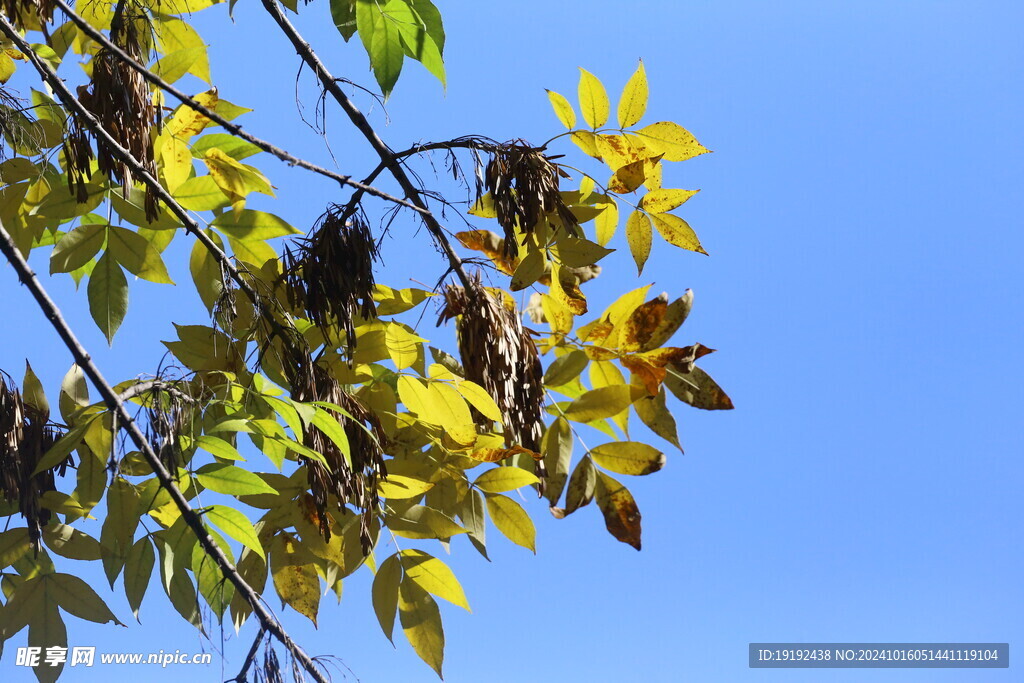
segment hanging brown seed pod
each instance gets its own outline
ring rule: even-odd
[[[456,325],[459,349],[466,378],[482,386],[494,400],[504,416],[504,431],[507,447],[520,446],[538,453],[544,426],[542,421],[544,397],[542,379],[543,373],[535,343],[522,326],[518,312],[484,288],[478,272],[470,289],[449,284],[445,292],[445,305],[438,323],[457,317]],[[538,468],[542,468],[542,461],[537,461]]]
[[[354,352],[355,340],[354,320],[356,316],[371,318],[377,316],[373,298],[374,287],[373,262],[379,258],[368,224],[355,217],[346,224],[342,222],[343,207],[332,204],[320,218],[309,237],[300,241],[295,249],[286,248],[284,254],[284,274],[290,305],[305,310],[310,320],[329,336],[329,332],[335,325],[345,333],[349,356]]]
[[[566,231],[575,236],[579,236],[578,221],[560,194],[559,179],[570,176],[540,150],[520,141],[507,143],[493,152],[485,170],[484,186],[492,195],[498,221],[505,233],[505,256],[517,256],[519,246],[515,230],[517,225],[522,233],[531,234],[542,220],[546,220],[548,214],[555,211]]]
[[[48,23],[52,21],[54,5],[51,0],[2,0],[2,11],[15,26],[23,29],[35,22],[29,20],[30,17],[38,17],[38,23]]]
[[[78,203],[84,203],[89,198],[85,180],[91,177],[91,164],[93,157],[93,153],[86,130],[82,126],[77,117],[71,116],[69,120],[68,132],[63,141],[63,148],[66,162],[67,178],[69,191],[75,193]],[[79,91],[81,96],[84,86],[80,86]]]
[[[328,465],[308,458],[300,458],[307,468],[307,479],[319,520],[320,530],[327,542],[331,538],[330,518],[327,512],[330,505],[330,495],[335,497],[339,510],[350,504],[362,511],[360,538],[364,554],[369,551],[372,540],[370,526],[374,513],[380,504],[377,488],[378,482],[387,475],[383,452],[386,436],[376,415],[353,396],[345,391],[326,369],[306,357],[309,361],[293,365],[289,370],[293,399],[304,402],[321,401],[337,405],[345,411],[347,415],[325,408],[344,430],[350,449],[347,455],[318,427],[308,424],[303,435],[303,445],[323,455]]]
[[[55,472],[63,475],[67,466],[72,462],[70,455],[54,467],[33,475],[40,460],[63,435],[48,419],[48,414],[24,403],[19,391],[4,380],[4,373],[0,373],[0,491],[7,502],[17,501],[19,510],[27,523],[30,539],[37,552],[42,528],[48,524],[52,515],[50,510],[40,506],[40,497],[47,492],[55,490]]]
[[[153,449],[165,467],[171,472],[177,472],[179,467],[184,464],[181,452],[179,436],[191,434],[192,413],[189,398],[177,390],[169,392],[162,391],[155,387],[150,394],[150,399],[146,406],[146,435]]]
[[[135,159],[150,176],[157,176],[151,131],[158,120],[158,109],[154,106],[148,84],[140,74],[107,50],[101,49],[92,60],[92,80],[88,87],[79,87],[79,98],[84,107],[97,119],[107,133]],[[143,49],[140,34],[141,27],[146,24],[132,14],[121,22],[117,31],[112,30],[111,40],[137,62],[147,63],[149,58],[148,49]],[[121,185],[126,193],[135,181],[130,167],[117,159],[101,140],[97,140],[97,163],[99,170],[111,180]],[[155,220],[158,214],[156,196],[147,185],[145,196],[145,209],[148,220]],[[76,123],[81,128],[85,127],[81,121]]]

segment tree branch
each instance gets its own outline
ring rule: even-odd
[[[15,269],[22,284],[28,288],[46,317],[51,323],[79,366],[97,389],[108,408],[116,417],[152,469],[161,486],[166,489],[184,519],[195,534],[205,553],[214,560],[224,577],[233,584],[252,609],[264,630],[268,631],[284,645],[307,672],[319,683],[327,683],[327,679],[310,658],[291,638],[280,623],[264,606],[259,595],[239,574],[205,528],[199,516],[190,505],[117,394],[101,373],[64,319],[56,305],[49,296],[0,221],[0,250]],[[2,23],[9,27],[5,19]]]
[[[192,404],[196,403],[196,400],[184,392],[161,380],[149,380],[140,382],[130,387],[119,394],[118,397],[121,402],[126,402],[143,394],[152,391],[164,391],[188,403]]]
[[[333,180],[344,186],[348,185],[363,193],[368,194],[419,212],[424,210],[410,202],[382,191],[367,184],[355,180],[350,176],[336,173],[295,156],[280,148],[247,132],[240,126],[229,121],[203,105],[165,81],[132,58],[103,34],[77,14],[62,0],[54,0],[55,6],[63,11],[80,30],[130,67],[142,75],[145,80],[169,93],[188,107],[215,122],[233,135],[247,141],[290,165],[308,170]]]
[[[247,675],[256,658],[259,646],[262,642],[266,631],[262,627],[253,642],[244,662],[242,667],[237,675],[233,679],[229,679],[224,683],[245,683],[247,680]]]
[[[315,74],[322,85],[333,97],[345,112],[353,124],[366,138],[402,189],[407,199],[417,206],[426,227],[447,257],[451,270],[455,272],[468,290],[473,284],[463,266],[462,261],[451,245],[443,228],[424,202],[421,190],[415,186],[393,152],[376,133],[366,118],[342,90],[337,81],[283,13],[276,0],[262,0],[262,4],[291,42],[299,55]]]

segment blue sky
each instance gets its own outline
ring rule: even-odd
[[[388,106],[389,125],[377,106],[371,117],[394,148],[471,133],[539,142],[561,131],[543,88],[574,96],[579,65],[604,79],[614,98],[642,56],[652,88],[647,120],[678,120],[716,153],[674,166],[664,185],[703,190],[680,211],[700,234],[710,259],[662,245],[638,281],[620,235],[606,272],[588,291],[596,302],[649,282],[675,296],[692,287],[696,308],[676,340],[719,349],[701,363],[729,391],[738,409],[727,413],[677,412],[685,455],[671,454],[663,472],[629,482],[643,512],[644,550],[639,553],[612,540],[593,508],[558,522],[537,505],[538,555],[493,539],[490,565],[459,541],[449,561],[465,587],[474,614],[445,605],[446,681],[1011,681],[1015,670],[748,670],[747,642],[1022,642],[1020,502],[1024,440],[1017,413],[1024,404],[1020,192],[1024,139],[1019,122],[1024,55],[1019,35],[1024,9],[1013,2],[716,2],[556,3],[525,0],[514,3],[438,2],[447,23],[448,92],[417,65],[409,63]],[[296,120],[296,90],[311,116],[316,94],[283,37],[275,35],[257,3],[239,3],[233,27],[218,7],[199,16],[222,97],[257,109],[241,121],[251,130],[321,162],[330,162],[317,135]],[[319,631],[291,611],[283,613],[298,640],[311,653],[335,653],[361,681],[436,680],[400,637],[396,651],[380,632],[369,604],[369,572],[348,580],[340,607],[323,602]],[[184,285],[176,302],[167,288],[135,281],[128,318],[111,351],[88,318],[86,299],[62,281],[50,285],[110,379],[154,369],[172,316],[178,322],[201,322],[198,298]],[[0,366],[14,373],[28,356],[53,393],[71,361],[6,268],[0,316],[19,315],[0,343]],[[199,651],[202,641],[167,607],[155,584],[142,609],[143,626],[98,628],[69,618],[70,642],[128,651]],[[273,209],[301,226],[311,223],[337,191],[267,158],[261,164],[281,191]],[[384,246],[386,283],[429,277],[441,265],[410,218],[400,218]],[[304,8],[300,27],[338,74],[372,84],[360,46],[343,44],[326,20],[325,1]],[[376,162],[329,104],[328,133],[341,171],[361,176]],[[217,679],[219,666],[209,670],[68,669],[65,680]],[[252,636],[250,624],[236,643],[229,629],[224,678],[233,676]],[[131,619],[118,584],[110,603],[123,622]],[[32,680],[9,668],[17,638],[4,655],[4,679]],[[171,275],[187,284],[187,265],[178,262]],[[184,256],[187,239],[180,236],[170,253]]]

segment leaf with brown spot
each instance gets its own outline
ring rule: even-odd
[[[315,565],[308,561],[312,555],[301,552],[297,542],[290,534],[282,534],[274,539],[270,566],[275,588],[282,601],[311,620],[316,626],[320,594],[320,583]]]
[[[682,161],[711,152],[700,144],[692,134],[681,126],[673,122],[659,122],[643,127],[637,131],[644,145],[664,155],[666,161]]]
[[[596,446],[590,451],[590,455],[598,465],[613,472],[626,475],[637,476],[645,475],[658,471],[663,468],[666,460],[664,453],[645,443],[629,441],[616,441]]]
[[[707,410],[729,410],[734,408],[731,399],[707,373],[698,367],[693,367],[689,373],[682,373],[674,368],[669,372],[665,380],[665,386],[680,400],[692,406]]]
[[[519,263],[519,258],[506,256],[504,252],[504,240],[495,233],[485,230],[472,230],[456,233],[456,237],[466,248],[484,253],[495,265],[498,270],[508,275],[512,275]]]
[[[616,539],[630,545],[639,551],[641,547],[641,514],[632,495],[626,487],[616,480],[602,472],[598,472],[598,479],[595,493],[596,501],[604,516],[607,529]]]
[[[693,293],[688,288],[683,296],[668,304],[667,308],[660,322],[649,338],[639,350],[646,351],[658,348],[668,341],[688,317],[693,305]]]
[[[655,331],[660,325],[668,310],[667,295],[663,294],[658,297],[647,302],[635,309],[619,330],[619,348],[625,352],[633,352],[638,351],[648,344]]]
[[[645,164],[644,160],[638,160],[622,167],[616,170],[607,183],[608,190],[617,194],[624,194],[636,191],[644,182],[645,178]]]
[[[650,191],[641,199],[640,204],[641,208],[653,214],[665,213],[674,209],[681,205],[695,195],[700,190],[666,189],[656,189]]]
[[[649,256],[652,243],[652,232],[651,219],[644,213],[640,211],[633,211],[627,220],[626,229],[627,242],[638,269],[638,275],[642,273],[645,264]]]
[[[581,459],[573,471],[569,479],[566,495],[566,506],[563,510],[553,507],[553,512],[556,517],[563,517],[590,503],[594,496],[597,479],[597,471],[589,454]]]
[[[614,171],[632,163],[660,156],[660,151],[653,149],[646,145],[643,139],[635,135],[624,134],[622,135],[594,135],[594,144],[600,156],[609,167]]]
[[[684,249],[707,255],[694,231],[685,220],[672,214],[653,214],[652,218],[659,233],[665,240],[674,245]]]
[[[686,347],[667,347],[645,352],[637,356],[657,367],[664,367],[671,364],[678,370],[682,372],[689,372],[695,361],[715,351],[699,343]]]
[[[660,387],[666,376],[667,372],[664,368],[656,366],[642,357],[638,356],[627,356],[620,359],[622,365],[631,371],[634,385],[638,383],[644,387],[648,395],[653,396],[659,392]]]

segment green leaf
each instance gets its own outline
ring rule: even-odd
[[[566,384],[576,379],[589,363],[589,359],[584,351],[575,349],[555,360],[545,371],[543,380],[545,385],[549,387],[558,387]]]
[[[71,559],[89,561],[99,560],[102,555],[102,550],[99,542],[87,534],[67,524],[52,523],[44,527],[42,534],[43,542],[56,554]]]
[[[197,470],[196,477],[205,488],[220,493],[231,495],[251,495],[267,493],[273,494],[278,492],[255,474],[249,471],[228,463],[210,463]]]
[[[5,568],[20,559],[28,551],[31,546],[31,540],[27,528],[23,527],[18,527],[0,532],[0,569]]]
[[[592,265],[614,251],[585,239],[564,237],[558,241],[558,254],[561,261],[564,265],[574,268],[580,268]]]
[[[597,446],[590,451],[591,456],[597,464],[604,468],[620,474],[633,475],[645,475],[662,469],[665,462],[665,454],[650,446],[640,442],[624,441],[626,442],[612,442]]]
[[[463,589],[450,568],[440,560],[423,551],[416,549],[407,549],[400,552],[401,565],[405,573],[405,580],[413,581],[426,591],[465,609],[471,611]]]
[[[57,605],[48,589],[41,591],[44,597],[38,609],[31,616],[29,624],[28,647],[39,647],[44,654],[49,647],[67,648],[67,637],[66,628]],[[33,669],[39,683],[54,683],[64,669],[64,662],[56,666],[48,665],[42,657],[40,664]],[[48,585],[47,577],[40,577],[43,583]]]
[[[604,125],[609,116],[610,104],[605,88],[598,78],[584,69],[580,68],[581,75],[578,88],[581,111],[584,119],[591,128],[596,129]]]
[[[445,86],[446,80],[445,69],[440,47],[426,29],[426,25],[411,5],[405,0],[389,0],[383,10],[384,14],[392,20],[399,33],[402,42],[409,56],[418,61]]]
[[[174,83],[190,71],[193,67],[206,53],[206,49],[203,45],[181,49],[167,54],[155,62],[151,69],[153,73],[169,83]]]
[[[197,291],[207,310],[212,312],[216,302],[220,297],[223,291],[222,271],[219,263],[207,247],[197,239],[193,245],[189,262],[190,272]],[[219,234],[211,229],[204,229],[205,234],[223,251],[223,242]]]
[[[638,276],[642,271],[649,256],[652,244],[652,227],[650,218],[643,212],[634,210],[627,219],[626,230],[626,238],[638,270]]]
[[[539,483],[538,479],[535,474],[517,467],[506,467],[502,466],[485,471],[474,482],[474,486],[486,493],[500,493]]]
[[[678,438],[676,422],[673,416],[666,406],[666,393],[663,385],[656,396],[647,396],[636,401],[633,406],[637,414],[643,423],[656,434],[668,441],[675,446],[682,452],[683,451]]]
[[[384,14],[385,8],[396,0],[390,0],[387,5],[382,5],[376,0],[357,0],[355,13],[358,32],[369,58],[372,70],[385,98],[389,97],[400,74],[405,56],[398,28],[390,17]]]
[[[576,510],[590,503],[594,496],[597,479],[597,471],[590,456],[586,456],[579,461],[569,480],[566,496],[566,506],[561,516],[569,515]]]
[[[103,567],[111,587],[124,565],[128,554],[133,544],[135,531],[139,523],[140,514],[139,495],[136,487],[123,478],[117,477],[107,491],[107,514],[102,526],[100,540],[104,552],[102,558]]]
[[[545,481],[545,496],[552,506],[556,505],[565,487],[568,476],[568,470],[571,459],[573,444],[573,438],[571,427],[566,419],[558,416],[547,428],[542,438],[541,448],[544,459],[544,464],[547,475]]]
[[[290,235],[301,234],[301,232],[276,215],[260,211],[246,209],[239,212],[230,212],[221,214],[210,224],[233,239],[242,240],[265,240]]]
[[[356,25],[355,10],[356,0],[330,0],[330,8],[333,21],[338,31],[346,42],[356,33]]]
[[[645,112],[649,93],[648,84],[642,60],[641,60],[636,70],[627,83],[620,98],[617,114],[620,128],[627,128],[637,123],[642,117]]]
[[[142,537],[134,544],[127,557],[124,570],[124,586],[126,597],[134,615],[138,621],[140,606],[149,584],[155,561],[155,555],[152,543],[148,537]]]
[[[102,247],[106,238],[106,225],[88,224],[76,228],[63,236],[53,249],[50,260],[50,273],[69,273],[84,266],[92,260]]]
[[[373,607],[379,623],[385,635],[393,642],[393,630],[399,599],[399,587],[402,577],[402,568],[397,554],[389,557],[379,566],[373,581],[371,593]]]
[[[50,411],[50,407],[41,383],[33,371],[29,362],[26,359],[26,368],[23,380],[22,389],[23,401],[26,407],[32,407],[42,416],[44,420],[49,417]]]
[[[487,509],[492,521],[501,533],[514,543],[530,550],[536,552],[535,544],[536,532],[534,525],[528,514],[517,502],[506,496],[498,494],[486,496]]]
[[[114,336],[126,315],[128,304],[128,288],[126,279],[121,268],[109,252],[105,252],[97,263],[90,276],[87,290],[90,312],[94,320],[111,345]]]
[[[261,152],[261,148],[252,143],[227,133],[209,133],[198,138],[193,144],[191,150],[192,157],[203,158],[208,150],[215,148],[219,149],[233,159],[240,160],[247,158]]]
[[[74,450],[81,444],[91,420],[77,425],[71,429],[47,451],[37,464],[32,476],[52,468],[60,463]]]
[[[94,590],[83,580],[70,574],[54,573],[46,576],[47,588],[61,608],[77,617],[101,624],[112,622],[124,626],[120,622]]]
[[[109,226],[108,231],[108,241],[107,250],[117,261],[129,271],[141,278],[159,284],[174,284],[167,271],[159,250],[148,240],[138,233],[119,226]]]
[[[229,205],[229,200],[209,174],[190,178],[182,183],[173,193],[175,200],[185,208],[192,211],[205,211],[221,209]]]
[[[398,606],[400,619],[405,634],[416,653],[441,677],[442,671],[444,644],[444,634],[439,610],[436,603],[427,592],[416,583],[410,580],[403,580],[400,585]]]
[[[209,435],[202,435],[195,439],[196,446],[208,452],[217,457],[232,460],[245,460],[237,450],[237,449],[225,440],[215,436]]]
[[[70,424],[72,415],[79,409],[88,405],[89,392],[84,373],[75,362],[66,374],[62,381],[59,397],[59,407],[61,415],[66,423]]]
[[[414,505],[398,515],[388,514],[385,520],[387,527],[397,536],[414,539],[445,539],[468,531],[456,523],[448,516],[434,509],[421,505]]]
[[[572,106],[568,100],[563,95],[547,89],[546,91],[555,113],[560,122],[569,130],[573,129],[576,124],[576,116]]]
[[[241,543],[265,559],[265,553],[251,521],[242,512],[223,505],[213,505],[206,510],[205,518],[231,538]]]

